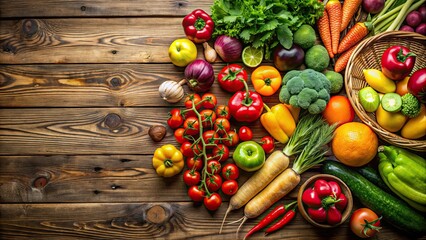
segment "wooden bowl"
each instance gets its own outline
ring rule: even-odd
[[[326,174],[318,174],[311,177],[300,187],[297,198],[298,206],[299,211],[301,214],[308,222],[317,227],[324,228],[332,228],[338,226],[347,220],[351,213],[353,206],[353,198],[351,192],[349,188],[343,181],[336,177],[332,175]],[[317,179],[323,179],[327,181],[333,181],[337,182],[340,186],[343,194],[347,197],[348,202],[346,207],[342,214],[342,219],[339,223],[334,225],[330,225],[326,223],[318,223],[313,220],[308,214],[305,209],[305,206],[302,201],[302,197],[303,193],[307,188],[311,187]]]
[[[412,140],[404,138],[398,133],[392,133],[381,127],[376,120],[375,113],[369,113],[365,111],[360,102],[358,96],[358,91],[367,86],[363,72],[364,69],[374,69],[381,70],[381,57],[384,51],[389,47],[395,45],[400,45],[408,47],[410,51],[416,53],[416,61],[412,73],[419,69],[426,67],[426,36],[417,33],[401,31],[391,31],[382,33],[366,39],[357,45],[348,62],[345,73],[345,87],[346,93],[358,117],[375,132],[383,140],[393,145],[417,151],[426,151],[426,136],[421,139]]]

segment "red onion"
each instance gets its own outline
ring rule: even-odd
[[[214,44],[214,47],[219,56],[221,57],[224,62],[231,62],[239,60],[241,56],[243,47],[241,42],[236,38],[227,36],[226,35],[222,35],[218,37],[217,38]]]
[[[422,5],[418,10],[421,15],[422,19],[422,22],[425,23],[426,23],[426,5]]]
[[[418,98],[422,103],[426,103],[426,68],[422,68],[413,73],[409,79],[407,85],[408,91]]]
[[[205,92],[209,90],[214,82],[215,76],[213,68],[211,64],[206,61],[202,59],[197,59],[188,65],[185,69],[184,74],[188,85],[193,91],[198,92]]]

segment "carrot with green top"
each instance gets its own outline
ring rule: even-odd
[[[338,47],[338,51],[336,51],[340,54],[344,52],[361,41],[365,36],[367,36],[369,32],[372,28],[372,24],[369,22],[357,22],[359,23],[355,24],[343,38],[340,43]]]
[[[355,45],[347,51],[340,55],[335,64],[334,68],[335,72],[339,72],[343,71],[346,67],[348,62],[351,55],[355,49],[357,45]]]
[[[362,2],[362,0],[345,0],[342,7],[342,21],[340,31],[342,31],[346,29],[350,22],[352,18],[355,14],[359,8]]]
[[[334,54],[332,50],[331,36],[329,22],[329,18],[327,13],[324,9],[323,16],[318,19],[317,24],[318,30],[322,41],[325,47],[326,48],[330,58],[334,58]]]
[[[333,54],[337,54],[337,52],[339,44],[340,35],[340,31],[342,20],[342,6],[339,0],[331,0],[327,2],[326,7],[327,13],[329,17],[330,27],[331,38],[332,42],[332,46]]]

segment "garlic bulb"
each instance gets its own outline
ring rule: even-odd
[[[162,83],[159,87],[159,93],[162,99],[163,99],[170,103],[175,103],[180,101],[184,96],[184,90],[182,86],[187,81],[183,80],[180,82],[170,81],[166,81]]]

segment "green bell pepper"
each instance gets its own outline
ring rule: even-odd
[[[246,141],[240,143],[235,150],[233,154],[233,159],[237,166],[242,169],[249,172],[255,171],[261,168],[263,165],[265,161],[265,153],[262,147],[257,143],[253,141]]]
[[[380,146],[378,155],[380,159],[379,168],[379,172],[384,181],[393,192],[399,196],[409,204],[415,208],[422,211],[426,211],[426,160],[419,156],[404,149],[393,146]]]

